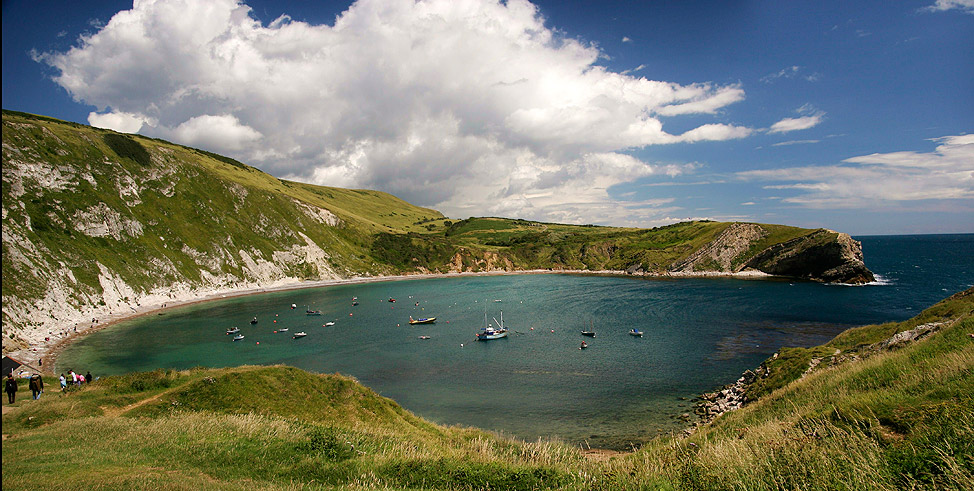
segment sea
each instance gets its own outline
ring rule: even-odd
[[[816,346],[853,326],[905,320],[952,294],[974,286],[974,235],[861,236],[866,264],[877,276],[877,282],[860,287],[781,279],[707,278],[648,278],[562,274],[466,276],[353,284],[266,293],[186,306],[126,321],[84,337],[66,348],[57,361],[57,370],[90,371],[97,376],[161,369],[286,364],[314,372],[347,374],[420,416],[440,424],[473,426],[529,441],[551,439],[592,448],[631,449],[658,435],[683,430],[681,414],[693,412],[693,397],[735,381],[743,371],[756,367],[783,346]],[[504,324],[511,334],[506,338],[479,342],[475,336],[486,325]],[[435,324],[409,325],[409,318],[437,317]],[[236,342],[225,330],[238,326],[245,338]],[[642,338],[629,335],[631,328],[644,332]],[[583,330],[595,331],[595,338],[581,336]]]

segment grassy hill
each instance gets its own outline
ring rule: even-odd
[[[220,293],[314,280],[413,273],[549,269],[555,270],[624,271],[634,274],[672,274],[740,271],[745,268],[815,280],[863,283],[873,278],[862,262],[860,246],[845,234],[777,225],[695,221],[651,229],[565,225],[499,218],[448,219],[435,210],[414,206],[384,192],[318,186],[279,179],[235,160],[212,153],[137,135],[129,135],[29,114],[3,110],[3,353],[46,342],[46,338],[93,318],[132,311],[139,306]]]
[[[347,377],[312,374],[284,366],[147,372],[107,378],[60,395],[47,380],[48,390],[38,402],[23,396],[3,417],[3,489],[202,489],[293,489],[298,488],[391,489],[970,489],[974,476],[974,288],[948,298],[906,322],[861,327],[843,333],[822,347],[782,351],[765,363],[769,375],[751,385],[753,402],[698,429],[692,435],[658,438],[635,452],[604,459],[587,458],[579,449],[554,442],[523,443],[469,428],[439,426],[426,422]],[[932,333],[912,341],[890,343],[924,326],[935,326]]]

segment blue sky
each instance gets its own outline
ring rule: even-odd
[[[454,217],[494,215],[551,221],[649,227],[692,218],[753,221],[830,228],[855,234],[974,232],[974,4],[974,0],[770,2],[606,2],[453,0],[326,2],[148,0],[139,2],[3,1],[3,107],[162,138],[227,154],[280,177],[333,186],[379,189]]]

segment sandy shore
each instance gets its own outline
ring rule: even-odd
[[[359,277],[313,281],[294,281],[266,287],[225,291],[196,297],[139,304],[126,310],[94,317],[90,323],[70,323],[55,329],[65,333],[62,337],[36,343],[28,348],[10,353],[10,356],[31,367],[38,367],[45,373],[53,373],[57,358],[66,346],[87,335],[109,327],[119,322],[151,314],[158,314],[173,308],[204,302],[264,293],[350,284],[435,278],[532,274],[573,274],[619,276],[646,278],[730,277],[741,278],[765,278],[770,275],[756,271],[747,271],[736,273],[662,273],[628,274],[624,271],[558,270],[532,270],[510,271],[499,271],[399,275],[391,276]],[[39,360],[43,360],[43,364],[38,364]]]

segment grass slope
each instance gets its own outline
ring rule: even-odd
[[[147,372],[106,378],[62,395],[51,389],[38,401],[21,400],[3,418],[3,489],[137,488],[142,489],[288,489],[301,488],[390,489],[969,489],[974,479],[974,325],[974,293],[972,289],[946,299],[909,321],[852,329],[810,352],[853,352],[925,323],[944,322],[936,333],[903,347],[827,364],[801,376],[809,364],[804,356],[779,357],[766,363],[774,374],[800,373],[776,378],[757,401],[720,417],[688,437],[660,437],[638,451],[605,460],[586,460],[578,449],[551,442],[522,443],[473,429],[432,425],[344,376],[311,374],[285,366]]]

